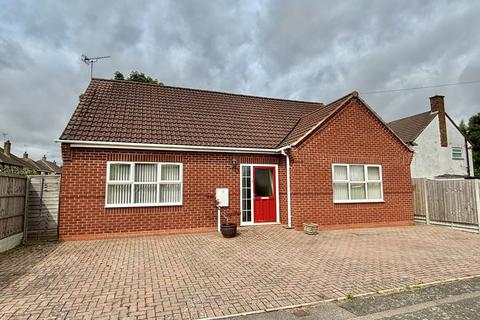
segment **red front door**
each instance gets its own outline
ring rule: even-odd
[[[275,171],[275,167],[262,167],[253,167],[254,200],[254,223],[271,222],[276,222],[276,208]]]

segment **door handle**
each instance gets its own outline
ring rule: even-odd
[[[269,197],[261,197],[262,200],[269,199]]]

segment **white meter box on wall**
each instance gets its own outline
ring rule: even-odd
[[[228,207],[229,205],[229,192],[228,188],[217,188],[216,191],[216,199],[218,202],[218,206],[221,207]]]

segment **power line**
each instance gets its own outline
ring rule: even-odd
[[[446,87],[451,86],[464,85],[469,84],[480,83],[480,80],[476,80],[472,81],[452,83],[427,86],[413,87],[408,88],[392,89],[387,90],[369,91],[361,92],[363,91],[359,92],[364,95],[369,94],[387,93],[392,92],[415,90],[433,88]]]

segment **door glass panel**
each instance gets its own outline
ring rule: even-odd
[[[255,179],[254,177],[255,186],[254,191],[255,189],[255,196],[264,197],[273,195],[273,170],[269,169],[256,169],[255,172]]]
[[[251,190],[251,166],[242,166],[242,170],[241,174],[242,178],[241,182],[242,196],[242,222],[252,222],[252,213]]]

